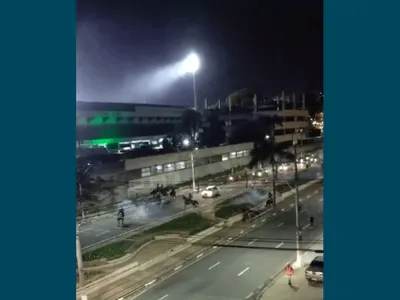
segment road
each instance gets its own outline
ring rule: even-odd
[[[230,245],[243,246],[247,248],[238,248],[224,247],[155,285],[137,298],[135,300],[201,300],[208,299],[213,300],[244,299],[269,277],[282,270],[285,264],[295,257],[295,250],[283,250],[295,248],[295,209],[288,203],[280,205],[280,212],[274,218],[230,244]],[[300,213],[300,223],[304,226],[302,247],[308,246],[322,234],[323,208],[322,188],[319,188],[303,199],[306,210]],[[315,216],[315,229],[310,229],[308,225],[309,212]],[[265,249],[257,249],[261,246]]]
[[[176,214],[183,212],[185,208],[182,201],[178,201],[162,207],[153,203],[146,206],[142,205],[134,207],[131,206],[125,210],[125,229],[117,228],[117,223],[115,218],[107,218],[94,220],[89,224],[82,224],[79,228],[79,234],[82,247],[84,249],[112,238],[126,231],[131,231]],[[222,197],[232,197],[246,191],[244,183],[233,182],[220,187]],[[300,173],[300,178],[317,178],[321,173],[320,165],[309,168],[306,172]],[[199,200],[201,209],[207,209],[212,207],[212,202],[219,200],[218,199],[203,199]],[[293,171],[280,172],[279,181],[292,180],[293,176]],[[250,195],[256,202],[261,199],[257,197],[257,192],[254,196],[254,190],[249,188],[249,193],[244,194],[242,198],[248,200]],[[240,202],[241,198],[236,201]]]

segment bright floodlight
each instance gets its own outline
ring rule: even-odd
[[[198,70],[200,66],[200,62],[199,57],[195,54],[190,54],[185,60],[183,64],[184,69],[186,73],[194,73]]]
[[[183,141],[183,145],[186,147],[190,145],[190,143],[189,139],[184,139]]]

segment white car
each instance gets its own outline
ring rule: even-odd
[[[218,187],[214,186],[208,186],[201,192],[201,196],[204,198],[210,198],[215,197],[220,195],[220,191],[219,191]]]

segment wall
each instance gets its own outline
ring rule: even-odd
[[[185,169],[141,178],[130,181],[130,188],[145,189],[149,189],[154,188],[157,183],[165,185],[165,186],[178,184],[184,182],[192,181],[192,171],[191,166]],[[245,166],[249,163],[251,158],[250,156],[239,158],[231,159],[210,164],[203,165],[195,167],[195,178],[199,178],[218,173],[240,166]],[[161,164],[176,162],[180,160],[185,161],[190,160],[190,151],[178,153],[136,159],[126,160],[126,168],[136,168],[146,167],[157,164],[163,165]],[[254,143],[246,143],[244,144],[240,144],[206,149],[202,149],[195,151],[195,157],[204,157],[223,154],[232,152],[252,149]],[[311,145],[306,145],[302,147],[298,146],[298,153],[305,151],[311,151],[322,148],[322,142]]]

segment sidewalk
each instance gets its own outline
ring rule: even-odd
[[[312,260],[318,255],[324,255],[322,254],[317,254],[313,251],[308,251],[302,256],[304,266],[296,270],[292,278],[292,286],[288,286],[288,280],[287,276],[283,275],[279,277],[266,289],[264,293],[261,297],[256,299],[263,300],[323,300],[323,285],[309,285],[307,280],[305,278],[305,270]],[[311,247],[312,250],[317,249],[323,249],[323,244],[320,242],[323,241],[323,237],[316,244]]]
[[[288,278],[284,275],[277,279],[265,292],[260,299],[263,300],[323,300],[323,286],[309,286],[307,281],[304,276],[304,274],[306,267],[303,267],[295,271],[295,273],[292,277],[292,288],[288,284]]]

